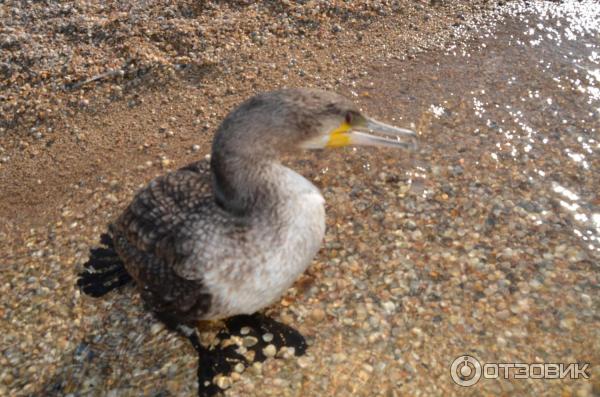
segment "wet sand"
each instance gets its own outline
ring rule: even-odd
[[[377,22],[359,33],[336,21],[320,43],[277,39],[237,64],[243,71],[193,68],[176,72],[170,79],[151,74],[119,99],[107,101],[89,91],[89,107],[53,121],[53,130],[38,139],[26,130],[9,131],[0,143],[5,160],[1,165],[0,250],[3,254],[0,395],[195,395],[196,355],[186,341],[164,330],[142,307],[132,287],[97,300],[82,296],[74,287],[77,272],[105,226],[148,179],[207,154],[213,128],[232,106],[253,92],[285,85],[303,85],[334,89],[356,100],[369,115],[419,130],[421,149],[413,154],[365,148],[307,154],[287,162],[319,186],[326,198],[328,219],[325,244],[311,267],[270,314],[302,331],[311,343],[306,357],[267,361],[221,382],[230,386],[227,395],[358,396],[445,395],[600,395],[600,301],[598,297],[600,244],[599,43],[600,7],[592,2],[535,2],[475,10],[458,17],[454,2],[436,6],[421,4],[403,15],[373,16]],[[467,353],[484,363],[503,362],[591,363],[590,380],[482,379],[473,387],[459,387],[449,377],[452,360]],[[416,16],[413,26],[400,27],[402,19]],[[208,343],[214,334],[207,329],[202,338]]]

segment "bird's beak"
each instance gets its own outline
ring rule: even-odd
[[[361,123],[353,126],[345,122],[328,134],[305,141],[300,145],[307,149],[314,149],[331,148],[349,146],[374,146],[409,149],[412,150],[416,149],[416,134],[413,130],[395,127],[365,116]],[[386,136],[373,135],[370,133],[378,133]]]
[[[349,139],[349,145],[376,146],[382,147],[401,148],[413,150],[417,148],[416,133],[411,130],[397,127],[366,117],[363,126],[354,127],[347,132]],[[378,133],[386,136],[373,135],[369,133]]]

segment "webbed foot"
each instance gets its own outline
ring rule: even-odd
[[[233,372],[235,366],[240,363],[246,367],[248,363],[245,357],[236,351],[238,346],[234,344],[224,347],[218,345],[207,348],[202,346],[194,329],[194,332],[187,336],[193,346],[198,353],[198,368],[197,372],[198,380],[198,392],[200,397],[211,397],[220,394],[225,390],[218,385],[214,383],[216,376],[219,375],[227,376]]]
[[[261,362],[272,356],[284,347],[293,348],[296,356],[302,355],[306,352],[307,346],[305,339],[299,332],[286,325],[261,314],[246,315],[232,317],[224,321],[226,327],[216,335],[220,342],[207,348],[201,344],[196,329],[179,323],[166,313],[156,313],[158,318],[171,329],[177,331],[188,339],[198,354],[198,389],[200,397],[212,397],[221,394],[225,389],[214,383],[219,375],[226,376],[230,375],[240,363],[245,368],[255,362]],[[225,342],[235,336],[242,338],[250,336],[256,338],[256,343],[245,347],[250,351],[254,351],[254,357],[251,361],[239,352],[240,346],[234,343],[229,344]]]
[[[222,331],[223,337],[227,334],[241,337],[252,336],[257,339],[257,343],[247,348],[255,352],[254,361],[263,362],[267,356],[273,354],[273,349],[268,346],[273,345],[276,353],[285,347],[294,349],[294,355],[299,356],[305,354],[307,347],[306,340],[298,331],[291,327],[259,313],[251,315],[241,315],[229,318],[225,322],[227,329],[226,333]]]

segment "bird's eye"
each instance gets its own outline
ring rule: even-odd
[[[354,120],[354,116],[352,112],[347,112],[345,116],[345,122],[351,126]]]

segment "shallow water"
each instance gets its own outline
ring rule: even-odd
[[[323,171],[323,185],[342,248],[359,257],[368,270],[353,283],[384,300],[389,299],[402,308],[409,318],[391,320],[393,336],[395,326],[421,329],[431,337],[421,344],[389,346],[403,371],[396,389],[410,393],[412,369],[421,377],[441,376],[431,387],[418,383],[420,390],[436,394],[453,384],[443,369],[455,355],[470,353],[484,362],[599,362],[600,305],[597,301],[600,272],[600,3],[590,1],[561,3],[539,2],[508,6],[495,23],[457,27],[457,44],[443,50],[426,52],[412,61],[405,60],[374,68],[371,77],[357,86],[355,92],[367,112],[404,126],[412,125],[420,134],[421,150],[413,154],[360,148],[337,154]],[[583,381],[574,381],[574,390],[552,381],[513,381],[482,381],[477,387],[453,392],[551,394],[578,390],[585,396],[593,389]],[[346,300],[348,307],[365,298],[359,292]],[[346,200],[339,198],[341,191],[351,191]]]
[[[306,357],[265,361],[264,366],[238,375],[228,395],[352,396],[443,395],[568,395],[591,396],[600,392],[600,293],[600,191],[600,4],[591,1],[529,2],[527,6],[508,5],[495,19],[457,26],[455,46],[376,66],[350,88],[367,113],[377,118],[420,131],[420,150],[414,153],[363,148],[317,153],[292,165],[320,186],[326,199],[328,223],[324,246],[306,274],[271,311],[275,317],[300,329],[311,343]],[[23,238],[14,284],[30,285],[40,278],[49,286],[15,294],[8,283],[3,287],[16,309],[24,299],[39,312],[34,321],[51,325],[72,337],[59,339],[50,331],[30,336],[21,345],[7,350],[5,364],[22,356],[43,358],[16,370],[6,385],[19,388],[42,371],[49,372],[44,383],[23,394],[58,395],[195,395],[196,355],[186,341],[163,329],[142,306],[132,287],[98,301],[78,295],[73,286],[76,266],[84,262],[89,247],[118,209],[117,198],[106,201],[104,190],[96,197],[103,205],[90,206],[86,196],[77,195],[66,203],[82,215],[55,223],[58,232],[40,229],[39,239]],[[590,362],[596,366],[591,380],[482,380],[472,388],[458,387],[450,377],[450,366],[455,357],[467,353],[485,362]],[[16,346],[33,323],[21,321],[15,309],[6,340]],[[123,198],[145,180],[138,174],[124,190]],[[62,279],[70,280],[62,298],[55,292]],[[35,278],[23,273],[22,269],[34,269]],[[97,121],[96,133],[109,127]],[[38,247],[48,239],[48,252]]]
[[[599,168],[600,130],[600,5],[596,2],[569,2],[558,6],[547,3],[537,4],[533,13],[526,12],[518,18],[527,26],[526,30],[516,26],[508,38],[500,37],[508,45],[505,53],[491,55],[482,72],[495,71],[495,77],[487,79],[491,92],[471,91],[474,114],[494,131],[492,138],[495,148],[489,148],[490,156],[499,163],[512,161],[523,165],[523,173],[531,184],[546,191],[551,189],[562,210],[569,212],[574,222],[572,232],[581,239],[583,247],[598,254],[600,247]],[[485,126],[466,125],[475,134],[485,131]],[[541,207],[541,213],[553,209]],[[513,13],[519,13],[523,10],[515,9]]]
[[[418,167],[410,171],[420,186],[436,167],[436,161],[459,159],[461,166],[490,170],[489,178],[526,184],[531,192],[530,203],[522,203],[533,225],[543,223],[547,212],[561,211],[569,215],[570,222],[563,230],[576,236],[581,248],[596,258],[600,258],[600,5],[591,1],[578,2],[573,1],[561,3],[536,2],[523,6],[511,6],[497,24],[481,29],[456,29],[472,39],[463,44],[457,44],[442,52],[421,57],[419,62],[408,67],[399,64],[393,77],[376,83],[388,87],[394,98],[404,104],[399,123],[411,121],[422,136],[422,152],[414,157]],[[399,112],[388,107],[386,111],[390,116]],[[424,189],[423,195],[435,194],[431,189]]]

